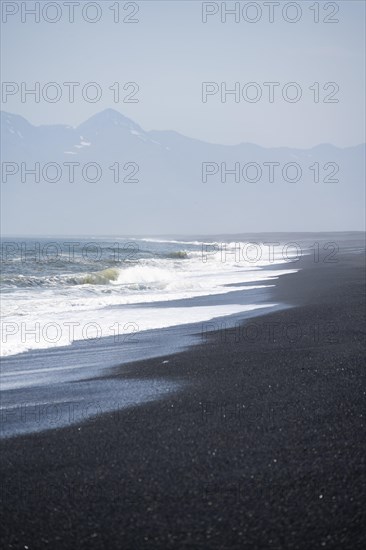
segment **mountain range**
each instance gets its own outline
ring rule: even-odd
[[[85,235],[119,235],[194,234],[294,231],[331,231],[364,230],[365,168],[365,145],[340,149],[327,143],[309,149],[265,148],[247,142],[232,146],[209,143],[187,137],[173,131],[145,131],[135,122],[112,109],[107,109],[93,116],[76,128],[68,125],[51,125],[33,126],[23,116],[1,112],[2,156],[2,230],[4,234]]]

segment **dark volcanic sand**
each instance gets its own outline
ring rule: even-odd
[[[296,549],[338,548],[354,550],[366,547],[366,421],[365,392],[364,255],[348,254],[331,264],[307,262],[300,273],[281,277],[274,299],[298,306],[251,320],[247,330],[215,333],[201,345],[169,358],[169,363],[162,364],[163,358],[136,363],[116,376],[168,378],[188,384],[182,391],[162,401],[104,416],[77,426],[9,440],[2,443],[3,504],[2,548],[138,549],[143,548],[241,549],[266,548]]]

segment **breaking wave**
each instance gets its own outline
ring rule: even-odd
[[[112,284],[125,286],[133,288],[148,288],[152,285],[158,289],[160,285],[163,289],[169,283],[175,280],[176,276],[175,271],[146,265],[136,265],[125,269],[115,268],[110,268],[98,271],[71,275],[50,276],[46,277],[16,275],[2,279],[1,283],[8,286],[21,287],[50,286],[64,285],[62,286],[96,285],[108,285]]]

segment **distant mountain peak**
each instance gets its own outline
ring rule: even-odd
[[[112,108],[107,108],[102,111],[99,112],[92,116],[89,120],[91,119],[106,120],[115,120],[117,121],[130,120],[121,113],[118,111]]]
[[[117,110],[110,108],[108,108],[98,113],[97,113],[78,126],[77,128],[85,130],[86,128],[91,129],[95,128],[99,130],[103,128],[120,127],[126,128],[131,130],[135,130],[142,133],[144,132],[140,126],[131,119],[125,116]]]
[[[29,126],[31,126],[31,125],[23,116],[16,114],[10,113],[6,111],[0,111],[1,122],[4,124],[11,124],[12,122],[20,124],[25,124]]]

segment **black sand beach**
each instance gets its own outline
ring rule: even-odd
[[[296,307],[253,319],[240,329],[215,332],[203,339],[202,344],[176,355],[135,363],[115,376],[178,380],[187,385],[180,392],[160,401],[106,415],[72,427],[2,441],[2,547],[8,549],[70,548],[123,549],[191,548],[196,549],[301,549],[334,548],[356,550],[366,546],[366,386],[364,361],[365,353],[365,258],[363,254],[340,254],[336,263],[314,263],[310,257],[298,274],[280,277],[273,298]]]

